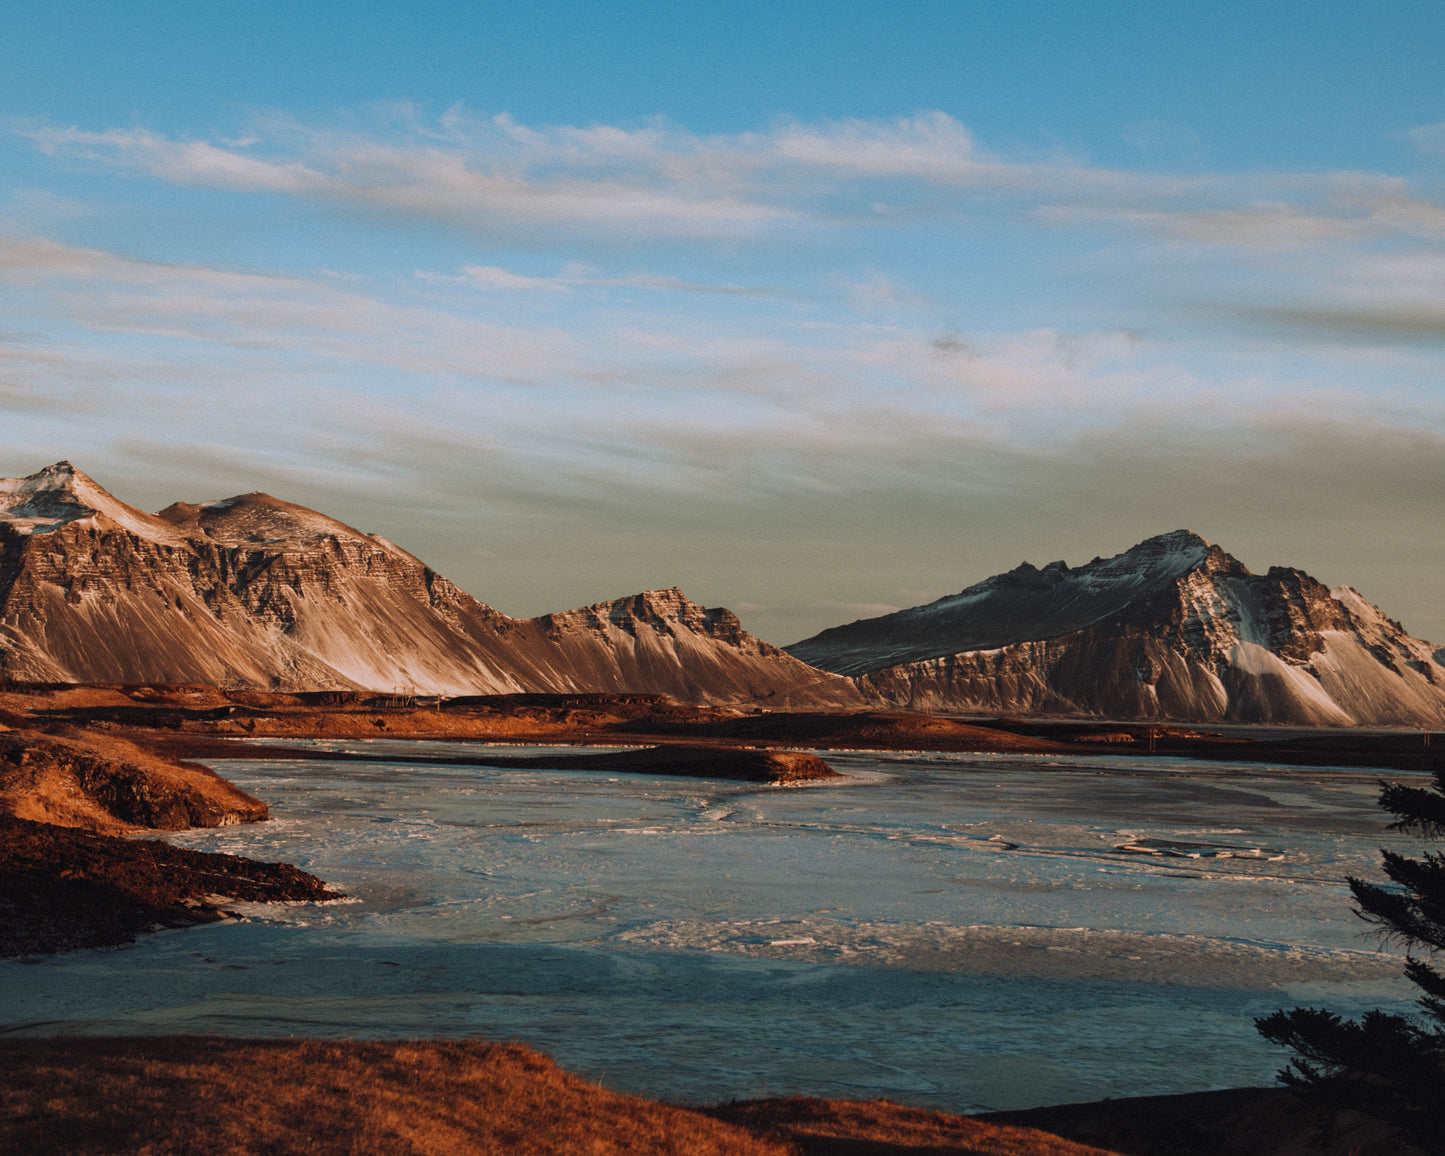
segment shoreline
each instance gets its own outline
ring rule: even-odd
[[[206,703],[186,703],[188,688],[72,688],[27,698],[25,711],[0,687],[0,728],[133,745],[164,761],[230,758],[472,764],[475,757],[437,753],[376,756],[311,750],[306,740],[331,738],[606,746],[616,749],[568,754],[498,756],[497,765],[672,775],[779,783],[836,777],[824,759],[807,751],[958,751],[1049,756],[1135,755],[1298,765],[1420,772],[1439,758],[1415,734],[1331,731],[1252,740],[1178,726],[1054,720],[958,720],[888,712],[743,714],[628,696],[560,696],[544,702],[488,701],[427,706],[359,701],[352,710],[296,701],[297,696],[249,696],[242,705],[211,689]],[[788,1097],[695,1109],[655,1105],[743,1128],[721,1151],[797,1154],[937,1152],[1113,1153],[1140,1156],[1234,1153],[1249,1156],[1310,1150],[1295,1145],[1308,1130],[1282,1090],[1259,1087],[1059,1105],[966,1118],[894,1105]],[[148,931],[225,919],[225,901],[321,901],[342,898],[319,879],[293,868],[5,816],[0,821],[6,894],[0,898],[0,954],[15,958],[128,943]],[[104,1077],[83,1058],[103,1037],[0,1040],[22,1068],[74,1044],[70,1077],[82,1083]],[[1321,1152],[1401,1153],[1398,1144],[1379,1144],[1370,1124],[1346,1119],[1340,1133],[1351,1145]],[[1022,1149],[966,1146],[982,1126],[1041,1129]],[[211,1040],[206,1045],[222,1069],[263,1044],[238,1038]],[[302,1041],[296,1049],[320,1048],[345,1067],[372,1045],[354,1041]],[[122,1037],[105,1046],[133,1052],[144,1038],[185,1051],[188,1037]],[[435,1059],[455,1045],[447,1041],[412,1041],[405,1046]],[[119,1153],[127,1148],[21,1146],[16,1150]],[[690,1141],[675,1149],[659,1146],[649,1150],[703,1151]],[[530,1071],[541,1073],[551,1061],[538,1056]],[[203,1150],[161,1145],[156,1153]],[[99,1103],[91,1118],[113,1109]],[[187,1109],[170,1105],[178,1121]]]
[[[135,943],[137,936],[156,930],[194,926],[229,918],[225,902],[314,902],[345,898],[318,878],[286,863],[267,863],[231,855],[189,850],[156,839],[140,840],[0,815],[0,958],[24,958]]]

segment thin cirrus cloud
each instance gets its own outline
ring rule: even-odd
[[[1313,248],[1379,239],[1400,239],[1433,242],[1445,236],[1445,206],[1421,197],[1411,196],[1397,178],[1352,176],[1348,178],[1260,178],[1250,182],[1235,179],[1208,199],[1218,202],[1231,193],[1233,202],[1184,207],[1082,204],[1043,204],[1032,211],[1034,219],[1054,227],[1111,223],[1142,232],[1161,234],[1183,243],[1270,251]],[[1259,199],[1260,192],[1272,199]]]
[[[482,289],[504,292],[532,291],[563,292],[578,288],[640,288],[659,291],[737,297],[759,297],[777,293],[771,288],[690,282],[673,275],[637,272],[605,277],[590,267],[573,264],[555,277],[541,277],[518,274],[502,267],[471,265],[461,267],[458,276],[440,275],[423,271],[416,273],[420,279],[433,282],[469,283]]]
[[[1049,331],[940,344],[933,330],[862,327],[807,345],[713,325],[705,340],[625,328],[584,338],[559,330],[499,327],[447,310],[382,301],[317,280],[273,277],[143,261],[47,241],[0,237],[0,284],[23,291],[31,308],[43,303],[91,333],[149,338],[175,389],[199,399],[218,378],[269,381],[339,381],[353,368],[395,369],[407,375],[405,413],[420,397],[444,427],[468,431],[458,445],[490,443],[496,456],[535,465],[543,488],[571,477],[706,492],[837,485],[828,463],[845,457],[864,473],[910,471],[924,445],[1026,444],[1066,435],[1081,424],[1109,420],[1159,376],[1130,365],[1138,343],[1128,334],[1070,335]],[[66,355],[15,347],[6,363],[15,372],[1,402],[32,407]],[[478,410],[475,394],[445,388],[458,381],[486,387],[486,405]],[[184,366],[204,363],[206,377],[186,387]],[[207,404],[207,420],[221,420],[229,402]],[[350,394],[367,386],[363,378],[349,382]],[[899,385],[879,391],[880,374]],[[186,347],[201,347],[196,360],[183,356]],[[309,422],[334,428],[336,416]]]
[[[565,399],[570,414],[578,389],[620,390],[603,408],[629,417],[629,429],[614,430],[620,445],[663,444],[670,427],[689,437],[695,397],[787,399],[787,407],[739,433],[769,443],[768,422],[780,420],[793,436],[872,452],[940,427],[1010,444],[1031,444],[1122,421],[1133,407],[1175,408],[1182,423],[1201,394],[1245,404],[1272,391],[1247,373],[1223,380],[1178,364],[1123,323],[963,334],[907,283],[908,265],[819,272],[810,286],[739,285],[728,278],[645,271],[610,273],[575,260],[549,276],[479,261],[416,273],[415,282],[437,286],[441,303],[365,281],[343,288],[333,277],[285,277],[152,263],[37,238],[0,238],[0,285],[40,287],[37,305],[93,332],[304,356],[337,372],[357,363],[441,380],[516,385]],[[964,125],[940,111],[892,121],[787,122],[759,132],[700,137],[659,121],[635,130],[606,125],[532,127],[455,110],[436,120],[340,132],[273,120],[232,141],[183,141],[143,129],[27,128],[26,135],[52,156],[139,172],[169,183],[360,206],[499,236],[545,235],[587,257],[585,242],[600,236],[731,241],[860,225],[874,239],[891,219],[874,205],[926,204],[1006,215],[1053,230],[1103,225],[1201,248],[1245,251],[1274,278],[1278,253],[1360,251],[1375,240],[1427,245],[1445,231],[1445,210],[1395,178],[1349,173],[1174,176],[1097,168],[1063,156],[1003,158],[983,148]],[[1418,335],[1438,332],[1438,285],[1420,272],[1411,290],[1332,260],[1287,268],[1297,283],[1270,281],[1233,322],[1265,320],[1279,329]],[[800,297],[812,292],[808,324],[789,327],[772,316],[669,310],[668,296],[732,298],[738,310],[751,298]],[[829,297],[858,311],[895,312],[894,325],[872,325],[818,308]],[[569,312],[525,314],[517,300],[602,300],[604,313],[574,302]],[[644,290],[625,303],[609,290]]]
[[[668,237],[735,240],[770,235],[805,224],[832,225],[877,214],[880,186],[908,201],[908,185],[1068,203],[1135,207],[1207,196],[1221,182],[1215,177],[1183,177],[1094,168],[1065,157],[1008,161],[983,151],[963,124],[941,111],[890,121],[849,120],[816,125],[782,123],[770,131],[702,137],[665,124],[631,131],[611,126],[529,128],[505,116],[478,118],[455,110],[430,127],[417,123],[368,133],[315,130],[279,120],[231,144],[174,140],[144,129],[93,131],[45,126],[22,130],[46,154],[139,171],[170,183],[346,202],[492,234],[532,226]]]
[[[1436,124],[1416,127],[1406,132],[1405,136],[1415,147],[1424,152],[1445,157],[1445,122]]]
[[[145,130],[84,131],[77,128],[42,128],[25,131],[45,153],[131,169],[174,184],[330,200],[439,221],[484,234],[524,226],[649,233],[664,236],[733,238],[756,234],[793,216],[788,209],[739,197],[668,170],[666,150],[623,147],[630,134],[567,130],[546,135],[522,131],[497,117],[488,133],[462,132],[454,121],[444,139],[421,133],[398,145],[381,139],[302,132],[283,135],[282,143],[305,150],[302,158],[253,155],[245,145],[223,147],[202,141],[176,141]]]
[[[751,445],[780,462],[811,443],[878,462],[936,434],[1015,445],[1055,444],[1085,428],[1111,425],[1143,405],[1188,421],[1204,392],[1247,408],[1278,390],[1248,375],[1208,383],[1168,360],[1143,356],[1151,348],[1129,329],[1076,333],[1045,329],[967,337],[917,325],[831,325],[770,337],[753,332],[750,321],[690,320],[633,313],[581,333],[557,325],[507,326],[432,304],[389,301],[316,278],[285,278],[143,261],[41,239],[0,237],[0,287],[20,292],[27,310],[46,310],[96,335],[124,334],[158,341],[152,360],[174,377],[190,362],[185,347],[231,349],[225,363],[208,362],[207,377],[224,371],[243,379],[248,366],[334,381],[352,367],[399,371],[427,391],[446,381],[526,389],[526,402],[509,422],[491,396],[486,412],[520,444],[533,444],[538,414],[554,410],[563,429],[579,423],[600,435],[581,450],[602,461],[613,443],[635,458],[652,452],[664,469],[714,456],[738,461],[737,445]],[[12,353],[10,401],[35,398],[35,384],[54,379],[62,355],[33,344]],[[1402,280],[1407,270],[1424,292],[1434,284],[1427,265],[1397,260],[1372,268],[1375,281]],[[648,277],[597,277],[571,270],[558,282],[608,284],[672,282]],[[467,279],[504,285],[516,274],[479,266]],[[576,447],[556,443],[545,456],[562,464]],[[679,457],[666,448],[696,447]]]
[[[15,311],[49,310],[51,315],[95,333],[124,333],[252,351],[268,349],[302,353],[334,361],[367,363],[427,374],[484,376],[489,379],[535,381],[580,372],[583,365],[575,337],[555,327],[519,329],[444,310],[397,303],[341,290],[323,280],[254,274],[141,260],[39,238],[19,238],[0,234],[0,289],[25,292]]]
[[[941,111],[888,121],[784,122],[768,130],[702,137],[661,122],[636,130],[605,125],[528,127],[503,114],[487,119],[456,108],[430,124],[415,115],[367,130],[322,130],[275,118],[233,141],[176,140],[143,128],[92,131],[74,127],[34,126],[20,130],[48,155],[140,172],[170,183],[347,204],[374,212],[435,222],[484,236],[548,242],[584,238],[737,242],[796,235],[801,228],[832,229],[900,214],[1013,213],[1056,228],[1105,224],[1202,245],[1275,250],[1359,242],[1376,236],[1436,240],[1445,235],[1445,208],[1397,178],[1365,173],[1169,174],[1095,167],[1067,156],[1005,158],[983,149],[964,125]],[[1438,150],[1445,128],[1418,128],[1408,135],[1424,151]],[[735,292],[682,283],[658,287]]]
[[[1359,253],[1330,264],[1328,270],[1315,279],[1310,296],[1300,299],[1234,303],[1226,308],[1236,322],[1304,332],[1348,342],[1437,343],[1445,336],[1445,254],[1433,250]]]

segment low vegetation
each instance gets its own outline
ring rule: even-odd
[[[822,1101],[799,1101],[795,1121],[785,1109],[765,1118],[742,1110],[734,1123],[709,1114],[614,1092],[561,1070],[549,1059],[520,1045],[459,1041],[224,1040],[213,1037],[0,1041],[0,1150],[42,1156],[458,1156],[462,1154],[685,1154],[689,1156],[807,1156],[822,1152],[869,1156],[924,1156],[929,1153],[992,1156],[1108,1156],[1102,1151],[1025,1128],[999,1126],[891,1105],[841,1105],[832,1125],[823,1120]]]
[[[171,830],[259,821],[267,817],[266,805],[199,764],[167,758],[116,736],[68,726],[52,727],[49,733],[4,725],[0,732],[0,812],[23,819],[114,834],[141,828]]]
[[[1445,1126],[1445,976],[1431,960],[1412,956],[1407,960],[1406,975],[1421,991],[1421,1017],[1408,1017],[1375,1010],[1352,1022],[1324,1009],[1299,1007],[1259,1019],[1256,1027],[1267,1039],[1292,1049],[1296,1056],[1280,1074],[1283,1082],[1321,1104],[1345,1105],[1389,1123],[1429,1151],[1439,1151]],[[1383,886],[1355,878],[1349,880],[1357,914],[1377,928],[1382,938],[1434,955],[1445,951],[1445,854],[1427,851],[1421,860],[1384,850],[1383,867],[1390,884]],[[1445,762],[1435,766],[1432,788],[1386,785],[1379,800],[1382,808],[1396,817],[1390,828],[1435,837],[1445,835]]]

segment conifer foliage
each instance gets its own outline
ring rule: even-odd
[[[1391,1123],[1433,1152],[1445,1135],[1445,975],[1431,959],[1409,955],[1405,974],[1423,993],[1419,1003],[1424,1016],[1412,1018],[1374,1010],[1353,1021],[1319,1008],[1297,1008],[1256,1019],[1256,1027],[1267,1040],[1291,1048],[1296,1056],[1279,1075],[1284,1083],[1336,1106],[1354,1108]],[[1385,850],[1382,854],[1387,886],[1349,878],[1357,915],[1377,927],[1383,940],[1402,944],[1431,958],[1445,949],[1445,854],[1427,851],[1418,859]],[[1380,806],[1396,818],[1389,828],[1438,839],[1445,834],[1445,763],[1436,764],[1430,789],[1384,783]]]

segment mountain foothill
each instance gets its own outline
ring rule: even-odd
[[[764,710],[899,709],[932,713],[1015,714],[1294,725],[1439,727],[1445,720],[1445,652],[1415,637],[1348,586],[1331,590],[1298,569],[1275,567],[1260,575],[1187,529],[1152,537],[1123,553],[1075,567],[1023,565],[923,606],[832,628],[784,649],[750,635],[730,610],[700,607],[675,588],[653,590],[541,617],[514,619],[475,599],[397,544],[262,492],[146,513],[119,500],[66,461],[25,477],[0,479],[0,678],[13,682],[114,684],[187,683],[270,690],[399,690],[428,695],[656,693],[690,704]]]

